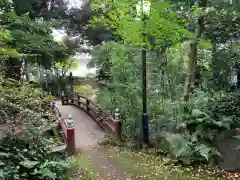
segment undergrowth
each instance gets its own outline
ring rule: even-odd
[[[1,118],[0,125],[2,127],[0,133],[0,177],[4,180],[19,180],[17,179],[42,180],[47,178],[54,179],[70,179],[66,175],[69,166],[66,157],[62,155],[51,153],[51,148],[55,145],[49,138],[45,136],[45,131],[48,131],[51,124],[56,123],[56,119],[54,115],[48,107],[52,98],[51,96],[39,89],[34,88],[27,84],[21,85],[11,79],[2,86],[0,86],[0,120]]]

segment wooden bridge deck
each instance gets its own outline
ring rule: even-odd
[[[75,106],[67,105],[62,106],[61,101],[57,101],[56,103],[59,110],[64,118],[67,118],[69,114],[71,114],[74,121],[75,127],[75,145],[77,149],[85,150],[90,149],[98,144],[99,141],[103,140],[105,136],[105,132],[92,120],[90,116],[83,111],[76,107]]]
[[[73,118],[75,125],[75,145],[77,149],[79,149],[89,156],[90,160],[91,158],[91,163],[95,169],[99,172],[100,178],[98,177],[95,179],[99,179],[120,180],[124,180],[128,179],[127,177],[127,173],[123,172],[120,168],[116,167],[115,166],[108,157],[104,156],[99,149],[98,141],[104,140],[105,136],[105,133],[95,121],[91,119],[91,117],[83,111],[78,108],[75,106],[70,105],[66,105],[62,106],[61,101],[57,101],[56,104],[61,114],[64,118],[67,118],[69,114],[71,114]]]

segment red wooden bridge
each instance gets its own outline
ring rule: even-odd
[[[76,149],[80,149],[85,150],[93,147],[97,145],[99,141],[103,140],[106,134],[110,136],[115,139],[117,139],[120,137],[121,129],[121,124],[120,120],[115,120],[112,116],[90,100],[85,97],[73,93],[62,97],[61,102],[60,100],[55,103],[54,110],[59,119],[60,125],[65,137],[66,137],[66,141],[69,153],[74,153]],[[73,124],[73,128],[69,122],[68,117],[70,114],[72,116]]]

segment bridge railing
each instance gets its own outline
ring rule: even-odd
[[[51,106],[52,108],[53,113],[55,114],[59,122],[59,124],[61,128],[64,135],[65,143],[66,141],[67,152],[70,154],[74,154],[75,152],[75,129],[73,128],[69,128],[66,121],[68,120],[64,118],[61,114],[57,106],[54,101]]]
[[[72,94],[65,95],[61,97],[62,101],[62,105],[73,105],[77,107],[85,112],[90,116],[91,116],[94,121],[104,130],[111,136],[115,139],[119,139],[121,135],[121,124],[120,120],[116,120],[107,112],[102,109],[97,105],[93,102],[87,98],[83,96],[81,96],[75,93],[70,93]]]

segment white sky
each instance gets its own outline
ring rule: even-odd
[[[53,29],[52,32],[53,30],[52,35],[53,35],[55,40],[58,41],[59,41],[65,36],[67,35],[65,34],[64,30],[59,30]]]
[[[88,68],[87,65],[91,59],[91,56],[89,54],[81,53],[77,53],[74,57],[79,63],[79,67],[75,68],[71,70],[73,74],[73,76],[84,77],[85,77],[89,74],[95,74],[96,70],[96,68]],[[65,30],[59,30],[53,29],[53,33],[52,33],[56,41],[61,41],[61,39],[67,34],[63,31]],[[71,7],[77,8],[81,8],[83,1],[81,0],[68,0],[69,2],[69,8],[73,8]]]
[[[91,56],[89,54],[77,53],[74,57],[79,63],[79,67],[75,68],[76,69],[72,69],[73,76],[84,77],[85,77],[89,74],[95,74],[96,72],[96,68],[88,68],[87,65],[90,61],[91,60]]]
[[[83,3],[83,1],[81,0],[68,0],[69,4],[68,7],[70,8],[74,7],[75,8],[81,8],[81,7]]]

